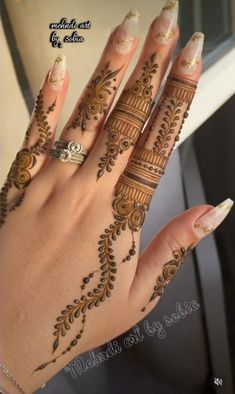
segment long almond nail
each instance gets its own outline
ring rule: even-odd
[[[188,42],[182,52],[180,56],[179,63],[179,67],[181,72],[188,75],[193,74],[201,58],[204,42],[204,34],[200,32],[195,32]]]
[[[153,27],[153,37],[155,41],[162,45],[167,45],[171,42],[175,35],[177,25],[178,17],[178,1],[167,1],[167,2],[163,8]]]
[[[63,87],[65,77],[66,69],[66,56],[62,55],[58,55],[55,60],[54,64],[49,74],[48,79],[48,83],[51,89],[57,91],[61,90]]]
[[[194,225],[194,230],[197,235],[201,238],[207,235],[216,229],[223,221],[226,217],[230,211],[234,203],[230,198],[229,198],[217,206],[213,208],[198,219],[198,220]]]
[[[136,10],[130,10],[124,19],[121,25],[120,24],[114,33],[113,41],[113,45],[115,49],[118,53],[124,54],[130,52],[133,46],[134,41],[138,34],[138,29],[139,19],[140,13]]]

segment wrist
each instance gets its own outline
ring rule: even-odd
[[[25,392],[23,389],[16,380],[16,379],[6,365],[4,364],[0,361],[0,373],[1,379],[0,394],[17,394],[22,393],[20,394],[25,394]]]

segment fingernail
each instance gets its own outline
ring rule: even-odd
[[[193,74],[201,58],[204,42],[204,34],[200,32],[195,32],[188,42],[182,52],[179,59],[180,63],[179,62],[180,71],[185,74]]]
[[[172,40],[174,37],[176,30],[178,18],[178,2],[177,0],[175,1],[167,1],[167,2],[163,8],[153,27],[153,36],[154,40],[160,44],[165,45],[169,44]]]
[[[123,54],[127,53],[132,49],[134,41],[138,34],[138,29],[139,19],[140,13],[136,10],[130,10],[124,19],[121,25],[119,25],[114,34],[113,41],[113,45],[116,51]]]
[[[63,87],[65,77],[66,69],[66,56],[62,55],[58,55],[56,58],[52,68],[49,74],[48,79],[48,83],[51,89],[57,91],[61,90]]]
[[[230,211],[234,203],[230,198],[229,198],[217,206],[213,208],[198,219],[198,221],[194,224],[194,228],[196,233],[199,237],[203,237],[215,230],[215,228],[219,226],[223,221],[226,217]]]

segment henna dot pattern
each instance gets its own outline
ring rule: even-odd
[[[189,247],[185,248],[181,247],[179,250],[173,251],[173,259],[163,265],[162,270],[162,274],[157,277],[156,284],[154,287],[154,290],[149,300],[149,303],[155,299],[157,297],[161,297],[165,289],[169,283],[176,275],[180,267],[183,263],[186,256],[190,254],[192,251],[194,246],[192,243]],[[142,313],[146,310],[146,306],[141,309]]]
[[[17,154],[15,159],[12,164],[6,180],[0,192],[0,227],[4,224],[8,213],[15,210],[16,208],[20,206],[23,201],[25,193],[25,189],[31,181],[31,175],[30,170],[37,164],[37,157],[46,152],[51,141],[52,134],[50,125],[47,118],[49,113],[54,111],[56,104],[56,98],[46,111],[44,108],[44,101],[42,91],[40,91],[35,104],[35,117],[37,125],[38,138],[34,145],[29,146],[29,141],[32,129],[32,124],[30,124],[27,130],[23,147]],[[9,192],[13,187],[18,191],[16,199],[10,203],[9,199]]]

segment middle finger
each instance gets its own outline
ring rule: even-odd
[[[141,132],[153,106],[153,99],[156,95],[170,60],[173,51],[176,45],[179,33],[177,26],[178,8],[178,1],[168,1],[164,7],[159,17],[154,20],[151,25],[148,33],[138,62],[121,95],[107,121],[104,127],[104,132],[100,135],[96,145],[89,156],[80,172],[80,176],[84,175],[86,179],[94,177],[98,179],[109,179],[109,173],[112,171],[110,186],[112,188],[126,164],[134,146]]]

